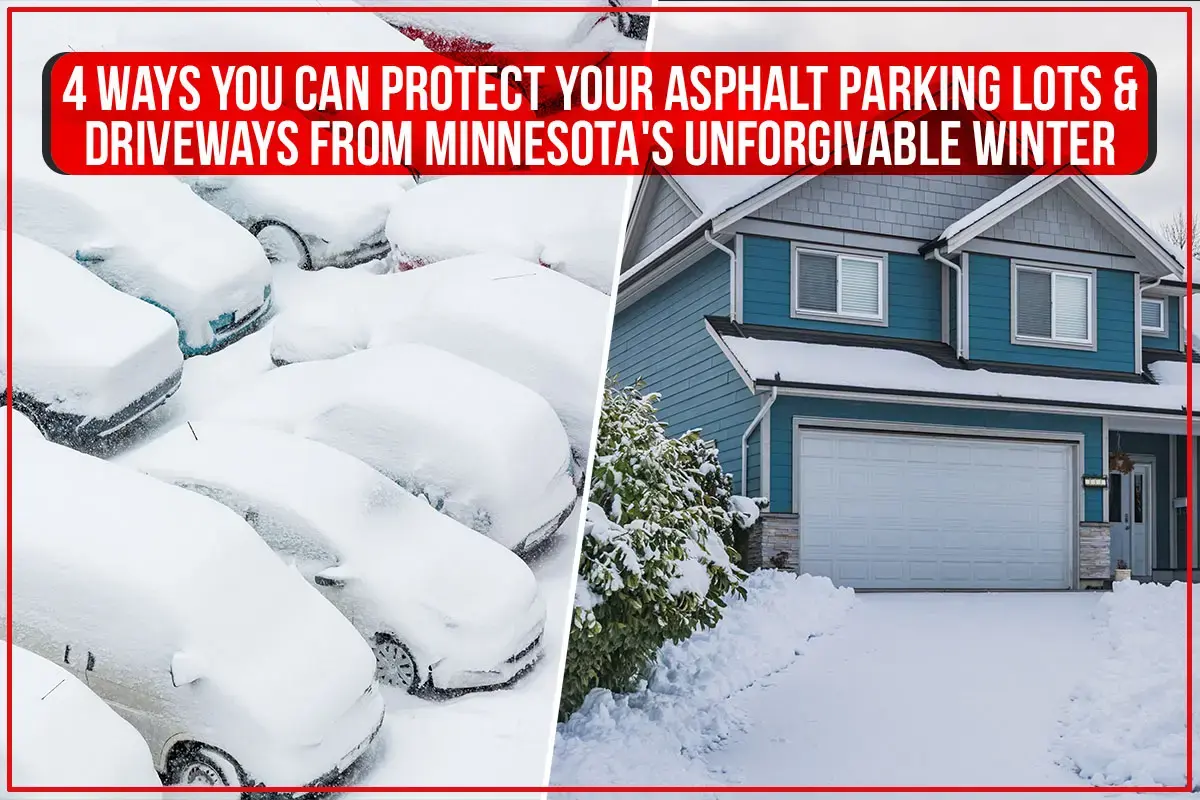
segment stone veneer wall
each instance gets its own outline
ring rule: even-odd
[[[1112,571],[1110,550],[1111,526],[1107,523],[1084,523],[1079,526],[1078,575],[1081,586],[1084,582],[1107,581],[1112,579]]]
[[[798,563],[799,548],[798,515],[779,513],[763,513],[748,533],[746,550],[742,567],[749,570],[772,566],[771,559],[780,553],[786,553],[786,560],[785,568],[794,570]]]

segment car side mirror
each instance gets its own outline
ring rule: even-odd
[[[344,566],[339,565],[330,567],[320,571],[315,575],[313,580],[318,586],[331,587],[343,587],[350,576]]]
[[[199,660],[193,655],[183,652],[176,652],[172,659],[170,670],[173,686],[180,687],[192,683],[202,677],[203,667]]]

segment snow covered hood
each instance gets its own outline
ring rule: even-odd
[[[992,372],[982,369],[945,368],[925,356],[900,350],[763,339],[712,333],[742,375],[759,388],[782,385],[802,388],[976,398],[986,400],[1102,408],[1119,407],[1158,413],[1183,414],[1186,400],[1182,379],[1183,363],[1158,362],[1149,366],[1159,384],[1120,382]],[[1169,382],[1178,370],[1179,382]]]
[[[51,406],[55,410],[87,417],[105,418],[115,414],[169,378],[182,364],[175,323],[165,312],[113,288],[64,255],[22,236],[13,235],[11,270],[15,301],[12,307],[14,382],[17,390]],[[0,281],[0,303],[6,303],[7,282]],[[0,328],[0,350],[6,346],[6,331]],[[0,377],[6,368],[0,364]]]
[[[608,294],[612,289],[626,188],[626,179],[609,177],[501,175],[497,176],[450,176],[420,184],[403,194],[393,207],[387,223],[388,238],[401,253],[428,262],[481,253],[512,256],[548,266]]]
[[[14,784],[20,786],[158,786],[160,781],[145,741],[139,733],[75,676],[57,665],[22,648],[13,646],[11,664],[5,647],[0,647],[0,669],[12,676],[13,691],[12,722],[15,742],[11,748]],[[127,797],[161,797],[154,793],[94,795],[106,798]],[[10,751],[6,726],[0,732],[0,745],[6,753]],[[36,797],[45,795],[6,794],[5,797]],[[7,692],[0,695],[0,708],[7,703]]]

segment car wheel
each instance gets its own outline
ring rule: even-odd
[[[301,270],[314,270],[311,252],[303,238],[290,226],[278,220],[266,219],[257,221],[250,226],[249,230],[258,240],[271,263],[295,260]]]
[[[402,643],[389,634],[377,633],[372,646],[377,662],[376,678],[380,683],[405,689],[410,693],[415,693],[419,688],[418,668],[410,650]]]
[[[234,787],[243,785],[240,776],[240,770],[234,762],[222,753],[204,747],[193,747],[185,750],[172,759],[169,780],[170,784],[176,786],[225,786]]]

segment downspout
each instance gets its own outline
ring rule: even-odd
[[[736,295],[737,290],[736,273],[737,264],[736,255],[734,251],[717,241],[711,234],[711,229],[706,229],[704,233],[704,237],[706,241],[716,248],[727,254],[729,258],[730,268],[730,309],[729,316],[731,321],[736,322],[742,321],[738,317]]]
[[[956,334],[955,351],[957,360],[963,360],[963,338],[964,328],[963,299],[964,295],[963,288],[964,281],[961,266],[947,259],[938,248],[933,248],[932,253],[936,260],[953,270],[956,276]]]
[[[1146,367],[1142,362],[1142,355],[1143,337],[1140,324],[1141,314],[1140,305],[1146,291],[1159,287],[1166,276],[1163,276],[1150,283],[1139,286],[1138,296],[1139,308],[1135,310],[1135,319],[1140,320],[1135,333],[1137,344],[1135,356],[1138,372],[1143,373]],[[1163,306],[1163,329],[1167,328],[1169,315],[1166,302]],[[1180,314],[1184,311],[1181,307]]]
[[[741,492],[743,496],[747,496],[747,471],[748,443],[751,436],[768,412],[777,398],[778,392],[778,387],[772,387],[771,393],[749,425],[743,435],[741,443]]]

